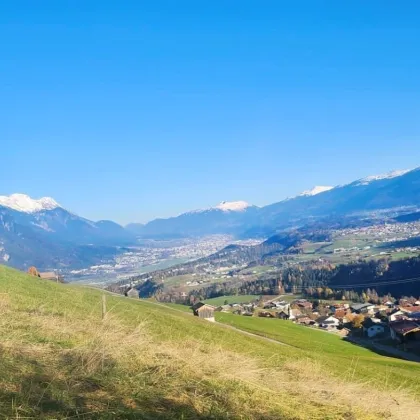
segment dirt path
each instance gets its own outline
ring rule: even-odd
[[[229,329],[234,330],[244,335],[245,335],[258,338],[268,342],[274,343],[283,346],[292,347],[294,347],[290,345],[280,341],[266,337],[265,336],[249,332],[238,328],[228,324],[224,324],[219,322],[214,322],[218,325]]]
[[[269,338],[262,335],[257,334],[246,331],[233,326],[228,324],[221,323],[217,321],[213,323],[219,326],[241,333],[241,334],[257,338],[269,342],[284,346],[293,347],[289,345],[280,341]],[[159,302],[148,301],[148,302],[158,306],[162,306],[166,308],[166,309],[170,309],[187,315],[192,316],[193,314],[168,306],[164,304],[158,303]]]
[[[366,348],[370,348],[375,349],[389,356],[420,363],[420,356],[391,347],[367,340],[351,337],[347,337],[348,341]],[[218,322],[214,323],[226,329],[233,330],[241,334],[259,339],[282,346],[293,347],[292,345],[254,333],[249,332],[238,328],[231,325]],[[192,316],[192,313],[186,312],[173,307],[171,307],[161,303],[152,301],[147,301],[147,303],[177,312],[181,313],[188,316]],[[125,296],[107,291],[105,292],[121,298],[126,298]],[[140,299],[138,303],[143,303]]]
[[[215,324],[224,328],[228,329],[233,330],[243,335],[244,335],[256,338],[272,343],[283,346],[294,347],[290,345],[277,340],[266,337],[265,336],[249,332],[235,327],[228,324],[221,323],[216,321]],[[156,306],[165,307],[163,308],[171,310],[184,314],[182,315],[193,316],[193,314],[188,312],[183,311],[179,309],[172,307],[166,305],[158,302],[150,301],[146,302]],[[112,292],[106,291],[108,293],[118,297],[125,298],[125,296]],[[144,303],[140,300],[138,300],[138,303]]]

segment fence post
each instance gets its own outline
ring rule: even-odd
[[[104,293],[102,296],[102,319],[104,319],[106,315],[106,296]]]

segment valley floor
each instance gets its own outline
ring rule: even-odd
[[[201,419],[420,419],[420,364],[384,357],[329,335],[285,322],[220,314],[218,321],[227,323],[250,322],[246,325],[235,326],[284,342],[287,347],[195,318],[178,310],[144,301],[131,300],[107,294],[105,319],[101,317],[102,291],[77,286],[52,283],[0,266],[0,418],[69,419]]]

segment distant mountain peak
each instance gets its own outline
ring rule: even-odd
[[[203,213],[211,211],[215,211],[230,212],[243,212],[252,207],[257,207],[244,201],[234,201],[230,202],[226,201],[221,201],[217,206],[189,211],[189,212],[183,214],[189,215],[187,214]]]
[[[314,196],[321,193],[328,191],[334,188],[335,187],[329,186],[316,186],[312,188],[312,189],[304,191],[298,196]]]
[[[61,207],[53,198],[49,197],[45,197],[38,199],[34,199],[27,195],[23,194],[16,193],[9,196],[0,196],[0,205],[6,207],[10,208],[19,212],[32,213],[38,212],[44,210],[52,210],[56,208]]]
[[[228,211],[244,211],[248,208],[253,206],[244,201],[235,201],[231,202],[223,201],[219,204],[214,208],[220,210],[227,212]]]
[[[413,169],[409,169],[407,170],[396,170],[382,174],[369,176],[358,180],[353,183],[355,185],[367,185],[372,182],[386,179],[390,179],[402,176],[406,174],[412,170]]]

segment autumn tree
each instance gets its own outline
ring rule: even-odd
[[[28,274],[32,276],[39,277],[40,277],[40,275],[36,267],[35,266],[31,266],[28,270]]]
[[[352,327],[355,328],[359,329],[362,328],[362,324],[364,320],[364,316],[360,314],[354,317],[352,321]]]

